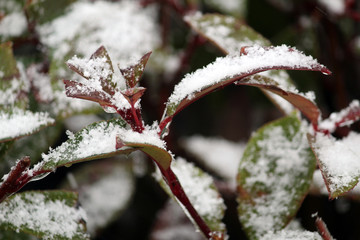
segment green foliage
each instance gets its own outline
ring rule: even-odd
[[[306,137],[306,130],[299,119],[296,115],[291,115],[268,124],[258,130],[249,141],[239,166],[238,179],[237,177],[238,190],[239,216],[240,220],[243,224],[245,230],[250,239],[259,239],[268,232],[280,230],[286,226],[296,213],[309,189],[312,178],[316,165],[316,160],[308,145]]]

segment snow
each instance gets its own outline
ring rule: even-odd
[[[79,200],[88,217],[87,224],[87,229],[92,235],[99,228],[104,227],[118,211],[124,208],[132,195],[134,189],[134,185],[131,174],[123,168],[119,167],[115,167],[109,173],[98,181],[95,182],[90,185],[83,186],[80,191]]]
[[[44,196],[41,192],[28,192],[20,194],[16,194],[12,199],[5,201],[0,204],[0,223],[4,224],[9,223],[18,229],[27,228],[37,232],[44,232],[45,234],[44,239],[54,239],[59,235],[70,239],[79,234],[79,220],[86,220],[86,212],[81,208],[70,207],[63,201],[58,200],[52,201],[46,200]],[[85,233],[81,236],[85,238]]]
[[[0,111],[0,139],[4,139],[15,138],[25,135],[33,133],[35,131],[39,130],[42,126],[51,124],[55,123],[53,119],[49,117],[48,113],[40,112],[33,113],[29,111],[25,111],[18,108],[14,108],[9,112]]]
[[[318,0],[319,3],[327,9],[330,13],[338,15],[344,14],[346,9],[345,0]]]
[[[118,61],[123,65],[128,63],[132,58],[139,59],[142,55],[159,46],[160,40],[158,28],[155,22],[156,18],[151,8],[142,8],[137,1],[123,1],[114,3],[112,2],[102,1],[90,2],[80,1],[71,5],[66,14],[45,25],[39,27],[39,32],[43,42],[54,50],[54,58],[61,60],[69,53],[69,50],[74,49],[76,54],[83,56],[90,56],[100,45],[104,45],[109,52],[111,59]]]
[[[26,18],[22,12],[12,12],[14,13],[7,14],[0,22],[0,36],[4,38],[5,37],[11,37],[18,36],[24,32],[26,30],[27,26]]]
[[[221,221],[226,207],[222,198],[221,198],[214,185],[212,177],[206,173],[195,167],[193,163],[189,163],[184,159],[179,157],[173,160],[171,164],[171,168],[176,175],[190,201],[194,207],[201,217],[213,223],[218,223],[217,226],[218,226],[216,230],[221,231],[225,229],[225,225]],[[162,180],[161,175],[158,170],[155,176],[157,180]],[[185,207],[179,202],[180,205],[187,214],[188,213]],[[171,191],[166,184],[169,194]],[[190,220],[192,218],[189,216]]]
[[[240,51],[241,47],[247,46],[258,45],[269,45],[268,41],[261,37],[259,37],[256,39],[251,39],[243,34],[240,35],[239,33],[255,34],[255,32],[248,33],[247,31],[251,31],[249,27],[245,25],[238,26],[236,18],[229,16],[211,15],[211,18],[206,19],[202,17],[208,16],[198,12],[197,12],[184,16],[184,20],[191,24],[193,27],[217,44],[221,48],[228,53],[233,54]]]
[[[200,136],[194,136],[185,138],[182,142],[186,150],[192,154],[200,160],[204,164],[212,170],[231,183],[234,187],[237,173],[237,168],[245,148],[245,144],[243,143],[232,142],[221,138],[208,138]]]
[[[340,121],[344,121],[339,126],[339,127],[348,126],[352,124],[358,117],[354,120],[348,119],[345,118],[352,112],[350,111],[355,111],[360,109],[360,102],[357,100],[353,100],[349,105],[348,107],[344,109],[337,113],[332,113],[329,117],[329,118],[324,120],[319,123],[319,128],[329,130],[331,133],[335,131],[337,127],[336,124],[342,122]]]
[[[80,131],[77,135],[73,134],[68,131],[69,139],[57,148],[51,149],[48,154],[42,154],[43,161],[36,165],[34,169],[36,170],[50,162],[56,165],[63,164],[77,160],[94,156],[112,153],[117,151],[116,146],[116,138],[118,137],[125,143],[136,143],[153,145],[160,148],[165,149],[165,145],[164,141],[160,139],[157,133],[158,130],[147,126],[141,134],[130,129],[124,129],[121,125],[110,122],[110,123],[104,121],[99,123],[94,127]]]
[[[221,221],[224,213],[225,207],[223,200],[215,189],[212,177],[205,173],[201,173],[199,169],[195,168],[193,164],[188,162],[182,158],[178,158],[172,162],[172,169],[178,178],[184,190],[190,201],[199,214],[200,216],[213,222],[219,222],[220,228],[224,229],[225,227]]]
[[[46,74],[42,73],[38,71],[38,67],[35,65],[31,65],[27,70],[27,75],[28,77],[31,81],[33,85],[38,92],[37,97],[41,99],[42,101],[49,102],[53,100],[54,100],[54,95],[53,90],[51,84],[50,76]]]
[[[246,49],[247,53],[246,55],[229,55],[225,57],[217,58],[216,61],[210,64],[205,67],[185,76],[180,83],[176,85],[174,91],[169,98],[168,105],[175,104],[179,104],[181,100],[186,98],[191,99],[194,95],[207,87],[211,86],[237,76],[246,75],[256,71],[261,71],[262,68],[282,67],[293,68],[311,69],[320,64],[310,56],[307,56],[294,49],[290,51],[288,46],[283,45],[266,49],[259,46],[250,47]],[[283,90],[287,90],[285,86]]]
[[[307,125],[302,123],[298,132],[295,127],[290,125],[288,130],[292,137],[290,138],[286,137],[285,130],[280,126],[273,126],[264,130],[262,139],[257,140],[256,144],[251,145],[244,151],[244,157],[254,157],[255,160],[248,159],[240,162],[239,169],[241,169],[239,173],[245,172],[246,176],[243,181],[241,188],[245,191],[253,191],[255,185],[259,191],[265,193],[252,198],[251,202],[241,201],[239,203],[244,214],[239,215],[240,220],[245,228],[247,228],[251,231],[259,238],[264,234],[271,230],[279,230],[284,221],[283,217],[289,215],[289,212],[294,211],[295,206],[293,200],[301,198],[300,191],[293,187],[305,183],[299,182],[299,178],[304,178],[309,171],[308,160],[311,157],[306,136]]]
[[[359,147],[360,139],[360,134],[353,132],[351,132],[348,136],[340,140],[335,139],[334,137],[325,135],[317,132],[315,144],[314,142],[313,146],[315,151],[321,164],[322,170],[328,178],[328,185],[330,192],[335,192],[344,188],[351,187],[354,182],[359,180],[360,174],[360,151]]]
[[[320,240],[324,239],[316,232],[314,232],[295,230],[286,230],[286,229],[273,233],[275,232],[270,232],[261,238],[263,240],[290,240],[288,239],[295,240],[310,240],[308,239],[315,240]]]

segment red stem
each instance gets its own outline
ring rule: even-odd
[[[191,216],[207,239],[211,239],[212,233],[210,229],[195,209],[188,198],[181,185],[178,179],[170,167],[169,168],[165,170],[159,165],[158,165],[164,179],[167,184],[170,188],[175,197],[176,197],[187,210],[188,212]]]
[[[319,217],[317,217],[315,221],[315,223],[319,233],[324,240],[333,240],[333,238],[328,229],[326,225],[323,220]]]

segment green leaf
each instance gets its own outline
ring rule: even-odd
[[[11,109],[4,109],[0,110],[0,142],[10,141],[24,136],[32,134],[38,131],[42,128],[50,125],[54,123],[54,120],[47,115],[49,114],[41,112],[35,113],[17,108]]]
[[[222,221],[226,208],[223,200],[214,184],[212,177],[193,164],[181,158],[178,158],[172,162],[171,167],[173,171],[176,175],[190,201],[196,210],[209,227],[211,231],[222,232],[220,233],[226,234],[226,228]],[[172,194],[170,189],[161,177],[159,172],[157,178],[160,184],[169,195],[170,196],[175,199],[175,196]]]
[[[40,238],[66,240],[89,239],[87,234],[85,232],[84,219],[86,214],[82,209],[76,207],[77,201],[77,194],[72,192],[60,191],[45,191],[43,192],[31,191],[29,192],[24,192],[13,195],[0,204],[0,227],[4,229],[9,229],[30,234]]]
[[[204,0],[205,4],[214,9],[223,13],[231,15],[237,17],[243,17],[246,15],[247,5],[247,0],[235,0],[230,3],[229,1],[209,0]]]
[[[315,155],[329,194],[329,198],[335,198],[344,194],[351,190],[358,184],[360,177],[360,153],[358,145],[360,138],[360,134],[352,132],[346,137],[342,139],[336,139],[330,135],[327,135],[317,132],[315,136],[309,134],[308,137],[311,147]]]
[[[36,23],[41,24],[48,22],[63,14],[67,6],[68,6],[77,0],[59,0],[55,1],[49,0],[31,0],[26,3],[25,7],[25,11],[27,12],[29,20]]]
[[[13,54],[12,47],[12,42],[6,42],[0,44],[0,79],[1,81],[0,90],[4,91],[6,86],[5,87],[3,81],[10,80],[13,78],[18,78],[20,75],[19,71],[16,64],[16,61]]]
[[[21,75],[19,70],[17,66],[17,63],[14,57],[11,42],[7,42],[3,43],[0,43],[0,109],[6,105],[17,106],[23,108],[27,106],[28,99],[26,94],[28,91],[28,84],[25,79]]]
[[[4,229],[0,229],[0,239],[4,239],[19,240],[36,240],[40,239],[36,237],[22,232],[17,232],[9,229],[5,230]]]
[[[316,160],[308,144],[306,137],[306,127],[294,114],[275,121],[264,126],[254,133],[245,150],[239,166],[237,181],[238,195],[238,208],[239,218],[245,231],[250,239],[261,239],[262,236],[269,231],[277,231],[285,227],[295,215],[308,191],[316,165]]]

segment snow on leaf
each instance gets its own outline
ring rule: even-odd
[[[129,1],[113,2],[103,1],[89,2],[79,1],[69,6],[67,13],[59,17],[48,23],[39,26],[39,32],[43,42],[54,51],[53,57],[57,60],[63,61],[68,54],[72,55],[76,54],[82,57],[91,55],[97,49],[100,44],[103,44],[109,52],[111,59],[118,61],[123,65],[127,65],[133,58],[140,59],[142,55],[155,48],[160,45],[160,37],[159,37],[153,9],[149,8],[143,8],[138,1]]]
[[[216,14],[207,14],[203,15],[199,13],[195,14],[186,16],[185,19],[194,30],[206,38],[216,46],[224,53],[226,54],[239,52],[243,46],[244,47],[254,45],[269,46],[271,45],[270,41],[265,38],[247,25],[233,17]],[[295,88],[290,78],[286,72],[282,70],[278,71],[268,71],[260,74],[265,76],[271,78],[275,81]],[[268,91],[262,89],[265,94],[287,115],[291,113],[294,109],[292,105],[280,97]]]
[[[291,85],[285,83],[285,84],[279,81],[274,81],[273,78],[269,78],[261,73],[241,80],[236,83],[238,85],[245,85],[258,87],[261,89],[267,90],[267,92],[273,93],[281,97],[286,100],[302,112],[313,124],[317,124],[318,120],[320,116],[320,111],[314,102],[314,96],[313,92],[303,93],[299,92],[296,88]],[[291,110],[290,107],[287,111]]]
[[[244,151],[245,147],[244,143],[233,142],[220,138],[210,138],[199,136],[192,136],[182,140],[182,144],[187,151],[193,155],[198,159],[207,167],[231,183],[235,182],[236,177],[237,173],[237,167]]]
[[[305,124],[300,121],[296,115],[291,115],[275,121],[264,126],[254,133],[245,150],[239,166],[239,170],[237,179],[238,183],[238,208],[239,218],[247,235],[252,239],[262,239],[261,237],[269,231],[278,231],[286,226],[296,213],[309,188],[316,165],[316,161],[307,142]]]
[[[126,82],[127,88],[134,88],[139,81],[145,69],[145,67],[147,63],[151,53],[150,51],[149,53],[145,54],[139,61],[132,65],[127,67],[128,68],[123,68],[123,69],[119,67],[120,71],[125,79],[126,79]]]
[[[196,31],[203,36],[208,39],[225,53],[235,53],[240,51],[241,47],[254,45],[269,46],[271,45],[269,40],[268,40],[255,31],[247,25],[235,18],[230,16],[226,16],[218,14],[203,14],[199,12],[184,16],[185,21]]]
[[[360,102],[357,100],[353,100],[349,105],[348,107],[344,109],[337,113],[332,113],[328,118],[324,120],[319,123],[319,129],[329,131],[329,133],[331,133],[335,131],[338,127],[348,126],[360,119]]]
[[[335,198],[346,193],[355,187],[359,181],[360,175],[360,152],[358,147],[360,140],[360,134],[353,132],[351,132],[348,136],[342,139],[338,140],[331,136],[320,133],[318,133],[314,136],[309,135],[309,141],[314,153],[317,158],[318,164],[328,190],[330,198]]]
[[[129,163],[130,162],[123,159],[111,159],[108,161],[100,161],[92,162],[74,172],[72,172],[69,178],[71,181],[76,183],[76,185],[71,187],[79,192],[79,201],[82,207],[87,212],[87,231],[93,234],[108,224],[122,212],[127,206],[134,191],[134,180]]]
[[[222,198],[214,185],[212,177],[184,159],[182,158],[177,158],[176,160],[172,161],[171,168],[176,175],[190,201],[199,214],[204,220],[212,231],[216,231],[224,233],[226,232],[225,226],[221,221],[224,216],[224,214],[226,207]],[[156,177],[160,181],[161,185],[169,195],[176,199],[169,188],[165,183],[158,172]],[[178,202],[183,208],[185,212],[187,212],[185,208]]]
[[[326,74],[330,73],[328,69],[319,63],[310,56],[306,56],[301,52],[295,49],[283,45],[275,47],[265,48],[259,46],[247,47],[245,54],[229,55],[225,57],[219,58],[214,62],[205,67],[185,76],[180,83],[176,85],[173,92],[168,100],[163,118],[163,121],[170,119],[178,112],[191,103],[203,96],[212,92],[218,88],[226,86],[234,82],[254,74],[268,70],[277,69],[302,70],[321,71]]]
[[[75,134],[68,132],[69,136],[68,140],[58,147],[50,150],[48,154],[43,154],[43,161],[34,167],[36,171],[40,169],[45,170],[53,170],[57,167],[70,165],[77,162],[86,161],[110,156],[118,154],[127,154],[137,149],[131,146],[142,145],[140,144],[148,145],[163,149],[165,144],[157,135],[157,131],[150,128],[145,129],[143,133],[139,133],[129,129],[126,129],[124,121],[120,119],[114,119],[107,121],[101,121],[90,125]],[[117,147],[117,138],[119,138],[126,144],[121,147]]]
[[[15,194],[0,204],[0,228],[10,229],[27,233],[46,239],[61,239],[65,240],[69,239],[88,239],[88,237],[85,233],[85,227],[83,223],[86,219],[86,215],[83,209],[76,207],[77,198],[77,194],[72,192],[60,191],[47,191],[43,192],[30,191]]]
[[[276,232],[273,232],[271,231],[264,235],[261,239],[264,240],[285,240],[289,239],[294,240],[323,240],[323,238],[316,232],[305,231],[297,230],[285,230],[287,229]]]
[[[54,120],[48,116],[48,114],[43,112],[39,112],[35,113],[17,108],[11,109],[4,109],[0,110],[0,142],[4,141],[8,141],[28,135],[29,135],[38,131],[42,128],[50,125],[54,123]]]

